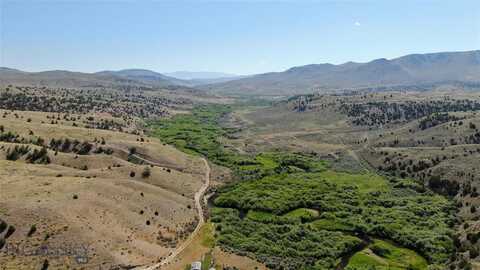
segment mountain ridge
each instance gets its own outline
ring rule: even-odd
[[[348,62],[337,65],[327,63],[321,64],[312,64],[293,67],[281,72],[272,72],[254,75],[250,77],[231,81],[203,86],[202,89],[217,93],[233,95],[287,95],[311,92],[323,89],[335,90],[349,88],[360,88],[438,83],[447,81],[464,82],[480,82],[480,49],[471,51],[431,53],[425,54],[412,54],[390,59],[380,58],[364,63]]]
[[[193,79],[185,80],[170,76],[150,70],[137,68],[117,70],[105,70],[91,73],[75,71],[61,70],[50,70],[35,72],[29,72],[7,67],[0,67],[0,85],[5,85],[14,84],[26,86],[49,86],[54,87],[77,88],[106,87],[115,87],[132,86],[156,88],[169,87],[193,87],[206,84],[224,82],[238,78],[243,78],[243,76],[231,77],[209,78]]]
[[[216,94],[233,95],[255,95],[262,96],[291,95],[322,91],[334,91],[350,89],[376,88],[441,84],[450,82],[471,84],[475,85],[480,84],[480,49],[471,51],[431,53],[425,54],[411,54],[391,59],[379,58],[365,63],[347,62],[338,65],[327,63],[296,66],[281,72],[273,72],[232,78],[228,77],[212,79],[196,79],[184,80],[150,70],[137,68],[114,71],[108,70],[90,73],[62,70],[53,70],[37,72],[28,72],[6,67],[0,67],[0,85],[16,84],[26,86],[42,86],[76,88],[92,88],[97,87],[130,89],[141,88],[153,89],[160,88],[193,87]]]
[[[6,67],[0,67],[0,85],[6,85],[13,84],[25,86],[42,86],[72,88],[93,88],[97,87],[114,88],[136,87],[159,88],[175,86],[190,86],[187,82],[166,76],[162,74],[153,71],[141,69],[128,69],[116,71],[103,71],[90,73],[64,70],[52,70],[36,72],[28,72]]]

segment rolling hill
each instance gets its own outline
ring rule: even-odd
[[[417,86],[433,87],[455,83],[472,85],[480,89],[480,50],[461,52],[448,52],[424,54],[413,54],[393,59],[381,58],[365,63],[348,62],[340,65],[328,64],[316,64],[294,67],[282,72],[272,72],[250,76],[230,77],[222,73],[184,72],[171,73],[172,77],[146,69],[128,69],[117,71],[103,71],[95,73],[87,73],[58,70],[39,72],[26,72],[14,69],[0,67],[0,85],[6,86],[10,84],[28,86],[41,86],[75,88],[111,88],[128,89],[143,88],[147,89],[193,87],[202,89],[216,94],[239,95],[282,96],[312,92],[351,89],[390,87],[399,88]],[[217,76],[214,78],[205,78],[209,76]]]
[[[181,80],[163,75],[149,70],[135,69],[129,69],[117,71],[103,71],[95,73],[71,72],[72,71],[57,70],[38,72],[27,72],[9,68],[0,67],[0,85],[10,85],[8,84],[27,86],[43,86],[54,87],[77,88],[124,88],[135,87],[160,88],[174,86],[187,86],[191,84]]]
[[[150,70],[142,69],[126,69],[118,71],[102,71],[95,74],[104,75],[102,74],[116,76],[132,80],[139,81],[143,83],[154,85],[179,85],[186,86],[191,84],[186,81],[159,73]]]
[[[365,63],[348,62],[340,65],[326,64],[316,64],[294,67],[282,72],[276,72],[261,74],[241,79],[204,86],[203,89],[217,93],[237,95],[288,95],[325,90],[330,90],[392,86],[405,86],[425,84],[439,84],[452,82],[469,83],[480,83],[480,50],[462,52],[450,52],[423,54],[413,54],[389,60],[384,58],[378,59]]]

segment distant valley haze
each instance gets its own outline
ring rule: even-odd
[[[222,72],[216,72],[198,71],[194,72],[190,71],[174,71],[176,72],[171,72],[165,73],[165,75],[173,77],[180,79],[188,80],[197,79],[210,79],[229,78],[241,76],[240,75],[224,73]]]
[[[327,63],[292,67],[282,72],[272,72],[246,76],[239,76],[215,72],[178,72],[162,74],[157,72],[145,69],[127,69],[116,71],[103,71],[92,73],[86,73],[56,70],[39,72],[27,72],[9,68],[0,68],[0,85],[18,84],[23,85],[70,87],[111,87],[125,84],[153,89],[172,86],[191,87],[213,93],[232,95],[289,95],[293,94],[363,88],[398,87],[408,88],[415,87],[421,89],[430,90],[439,87],[454,84],[463,87],[478,87],[480,83],[480,50],[473,51],[432,53],[426,54],[413,54],[392,59],[378,58],[365,63],[349,62],[339,65]]]

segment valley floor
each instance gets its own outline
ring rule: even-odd
[[[479,117],[476,112],[467,109],[478,105],[467,95],[454,100],[435,95],[392,93],[387,104],[385,94],[371,94],[367,99],[360,95],[299,97],[262,106],[244,104],[222,105],[200,105],[169,118],[148,120],[141,127],[133,124],[142,119],[129,120],[127,132],[90,128],[94,124],[117,121],[116,126],[127,126],[123,119],[84,115],[2,110],[0,114],[0,234],[5,241],[0,257],[0,269],[28,269],[47,264],[49,269],[75,268],[83,256],[34,256],[17,247],[32,247],[33,251],[71,249],[87,254],[86,269],[99,266],[132,267],[136,269],[190,269],[192,262],[201,261],[204,269],[334,269],[338,270],[389,269],[476,269],[478,258],[478,169],[476,165],[480,152],[477,140]],[[444,106],[453,112],[424,113],[429,110],[444,110]],[[425,114],[406,120],[405,115],[418,115]]]
[[[269,148],[253,139],[256,135],[231,137],[231,131],[242,129],[242,133],[252,131],[235,125],[239,122],[228,120],[221,127],[216,124],[231,113],[224,107],[204,107],[193,111],[192,115],[176,117],[172,119],[153,124],[153,134],[185,151],[202,154],[215,163],[231,169],[237,183],[229,184],[221,183],[214,197],[211,213],[216,243],[203,256],[219,247],[226,252],[248,257],[261,262],[270,269],[363,269],[374,265],[379,269],[426,269],[428,263],[440,266],[446,262],[453,249],[450,226],[453,221],[453,204],[447,199],[424,189],[422,184],[414,181],[376,175],[355,156],[344,164],[339,164],[325,153],[326,162],[319,154],[288,150],[287,144]],[[290,131],[287,136],[318,134],[318,132]],[[274,137],[262,137],[269,139],[287,135],[278,131]],[[402,248],[397,245],[409,246],[418,252]],[[241,264],[235,264],[240,269],[247,269]],[[385,242],[376,238],[390,239]],[[419,244],[420,238],[425,243]],[[256,150],[250,149],[251,144]]]

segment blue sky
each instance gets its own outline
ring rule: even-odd
[[[181,70],[202,71],[217,71],[240,74],[248,74],[283,70],[293,66],[315,63],[342,63],[348,61],[363,62],[382,57],[391,58],[411,53],[418,53],[480,49],[480,1],[426,0],[407,1],[379,0],[321,1],[236,1],[232,0],[216,1],[145,1],[139,0],[33,1],[0,0],[0,65],[30,71],[61,69],[89,72],[130,68],[146,68],[161,72]]]

